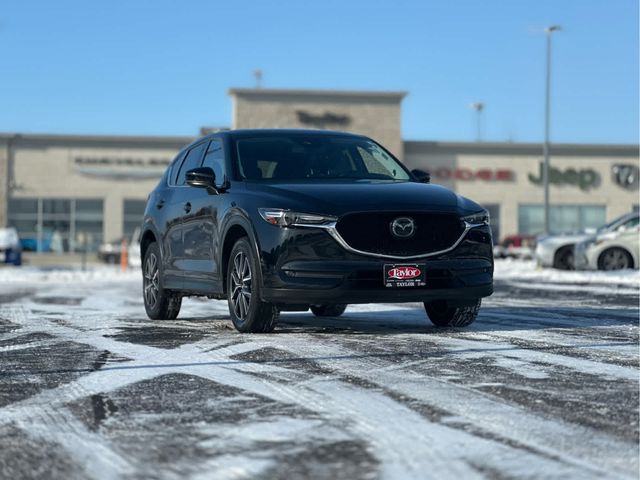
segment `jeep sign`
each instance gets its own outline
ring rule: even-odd
[[[600,181],[600,176],[594,169],[580,169],[568,168],[562,171],[554,167],[549,167],[549,183],[557,185],[572,185],[577,186],[582,190],[588,190],[597,186]],[[543,172],[544,164],[540,161],[538,177],[533,174],[528,175],[529,181],[534,184],[539,185],[543,184]]]

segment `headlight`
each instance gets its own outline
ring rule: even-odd
[[[259,213],[264,220],[270,224],[284,227],[289,226],[322,226],[331,224],[337,221],[337,217],[321,215],[296,212],[284,209],[264,208],[258,208]]]
[[[467,216],[463,217],[462,220],[467,224],[471,226],[489,225],[490,221],[489,211],[483,211]]]

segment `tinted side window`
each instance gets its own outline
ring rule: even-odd
[[[224,181],[224,154],[222,146],[222,141],[219,139],[213,139],[210,143],[205,156],[202,166],[212,168],[215,174],[215,181],[216,185],[221,185]]]
[[[172,162],[168,168],[166,176],[167,181],[170,186],[174,186],[175,184],[176,173],[182,162],[184,158],[185,152],[181,151]]]
[[[192,169],[200,167],[202,156],[208,143],[204,142],[195,146],[189,151],[178,172],[175,183],[179,186],[185,185],[186,181],[186,172]]]

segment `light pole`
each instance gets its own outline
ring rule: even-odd
[[[483,102],[474,102],[469,105],[469,107],[477,112],[476,119],[476,128],[477,134],[476,139],[478,142],[482,141],[482,112],[485,106]]]
[[[545,95],[545,117],[544,136],[543,153],[544,157],[543,174],[544,196],[544,224],[545,234],[550,234],[550,213],[549,190],[549,142],[550,120],[550,90],[551,68],[551,43],[552,33],[561,30],[561,26],[553,25],[544,29],[546,36],[546,72]]]
[[[261,69],[255,69],[253,73],[254,76],[256,81],[256,87],[254,88],[258,89],[261,88],[263,73]]]

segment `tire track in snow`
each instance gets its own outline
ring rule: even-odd
[[[160,349],[153,347],[141,347],[102,338],[84,337],[84,342],[95,347],[106,348],[120,355],[131,358],[144,352],[143,358],[118,367],[105,368],[57,389],[45,392],[32,402],[25,401],[28,411],[23,410],[22,422],[33,417],[33,403],[42,407],[38,416],[55,415],[61,401],[67,404],[76,398],[107,391],[162,374],[185,370],[180,365],[189,366],[189,373],[286,403],[293,403],[320,413],[325,417],[344,423],[347,430],[369,443],[375,449],[375,455],[382,463],[385,475],[391,478],[421,478],[427,465],[434,477],[443,478],[459,477],[470,478],[481,477],[475,469],[461,460],[459,451],[453,459],[448,447],[441,452],[437,447],[441,439],[447,437],[449,446],[457,441],[466,447],[461,452],[468,452],[467,447],[476,452],[484,445],[487,452],[496,448],[496,443],[451,428],[427,422],[418,414],[384,395],[363,391],[334,379],[309,381],[300,387],[268,381],[264,374],[274,370],[274,366],[231,361],[225,366],[202,360],[229,360],[229,355],[258,348],[259,344],[244,346],[235,345],[203,354],[194,354],[189,347],[162,352],[164,363],[150,370],[146,361],[151,357],[157,358]],[[55,325],[57,335],[75,337],[77,332],[69,328]],[[283,374],[291,370],[276,368]],[[5,409],[5,413],[11,413],[11,409]],[[122,370],[127,372],[123,379]],[[239,369],[252,374],[241,373]],[[389,416],[395,419],[389,423]],[[452,472],[452,462],[456,467]]]
[[[56,334],[78,343],[85,343],[134,359],[124,365],[89,374],[72,383],[38,395],[33,404],[38,408],[48,408],[40,402],[53,401],[53,407],[63,405],[55,396],[66,391],[69,396],[78,398],[116,388],[116,378],[121,377],[122,386],[167,373],[186,373],[198,375],[216,382],[233,386],[286,403],[295,403],[318,412],[323,416],[345,424],[345,428],[358,437],[372,442],[376,457],[382,460],[387,475],[396,478],[423,478],[425,473],[442,474],[444,478],[451,478],[454,474],[475,477],[487,475],[480,468],[497,465],[490,463],[491,456],[510,459],[508,468],[497,472],[520,476],[531,476],[534,463],[539,476],[578,477],[602,473],[592,465],[562,465],[567,459],[554,460],[522,452],[520,447],[505,447],[500,440],[487,440],[453,427],[430,422],[404,404],[383,393],[345,384],[344,379],[324,378],[320,375],[308,375],[304,382],[297,381],[301,375],[300,369],[282,368],[281,364],[238,362],[228,357],[257,350],[266,345],[291,351],[291,339],[299,341],[301,350],[291,352],[300,355],[310,351],[325,335],[294,334],[290,336],[252,336],[249,341],[223,347],[220,342],[229,341],[230,336],[211,338],[170,351],[102,338],[101,334],[124,325],[107,314],[94,312],[107,307],[98,302],[92,308],[89,324],[80,325],[77,317],[71,318],[67,327],[44,322],[32,331],[56,329]],[[510,415],[522,415],[522,410],[504,411],[509,406],[489,395],[457,386],[451,391],[452,384],[428,377],[420,383],[420,377],[399,371],[380,376],[380,367],[387,368],[392,363],[371,357],[367,362],[352,364],[349,373],[370,382],[380,382],[383,388],[413,398],[417,396],[429,398],[429,403],[455,398],[461,412],[451,412],[454,416],[446,422],[456,423],[455,415],[483,428],[484,414],[475,404],[479,395],[491,401],[493,423],[506,416],[505,424],[495,427],[509,432]],[[569,432],[561,422],[550,420],[550,425],[541,424],[531,435],[537,440],[562,425],[562,439],[568,441]],[[396,443],[388,440],[370,439],[375,434],[392,438],[396,435],[405,436],[412,441]],[[322,344],[325,357],[336,347],[335,341]],[[527,429],[529,417],[524,417],[524,421],[516,420],[514,429]],[[395,341],[410,335],[403,334],[386,337],[392,349]],[[438,441],[460,450],[440,452]],[[398,417],[403,429],[393,429],[389,419]],[[482,338],[477,340],[464,340],[465,344],[483,345],[488,339]],[[22,402],[24,418],[31,419],[27,400]],[[461,464],[459,472],[452,472],[446,462]],[[576,438],[589,438],[589,443],[594,443],[594,438],[584,437],[585,431],[574,431]],[[338,336],[340,343],[353,342],[354,337]],[[114,293],[125,297],[131,293],[115,288]],[[426,341],[438,340],[439,336],[425,334]],[[607,437],[596,433],[595,445]],[[436,448],[422,448],[429,441],[435,442]],[[626,444],[620,444],[619,455],[624,456]],[[348,355],[361,352],[348,348],[343,351]],[[461,453],[480,452],[473,459]],[[186,324],[190,328],[201,328],[201,324]],[[216,302],[209,311],[221,310]],[[58,307],[58,311],[68,316],[68,310]],[[199,348],[215,348],[204,354]],[[37,319],[37,315],[30,315],[29,323]],[[434,440],[431,432],[443,436]],[[150,322],[138,323],[158,328]],[[541,417],[529,413],[539,423]],[[348,347],[361,347],[358,341]],[[553,320],[551,324],[557,326],[560,321]],[[320,363],[332,361],[312,359]],[[566,320],[572,327],[577,323]],[[197,310],[206,311],[199,304]],[[291,377],[293,382],[282,382]],[[83,327],[81,332],[73,327]],[[73,315],[83,314],[81,310]],[[435,462],[430,468],[429,461]]]
[[[315,338],[313,345],[300,338],[282,345],[276,341],[262,340],[264,346],[281,348],[289,352],[308,358],[337,373],[364,379],[395,393],[426,403],[437,409],[443,409],[477,427],[552,458],[590,470],[593,475],[604,475],[613,462],[621,473],[633,475],[638,469],[637,458],[630,461],[628,453],[630,445],[608,435],[580,426],[568,424],[562,421],[527,412],[524,408],[510,405],[491,395],[460,385],[404,370],[402,366],[395,367],[388,361],[374,357],[364,361],[353,355],[353,351],[336,346],[334,342],[322,342]],[[591,443],[587,445],[575,441],[576,438],[589,438]],[[388,372],[387,367],[395,369]]]

